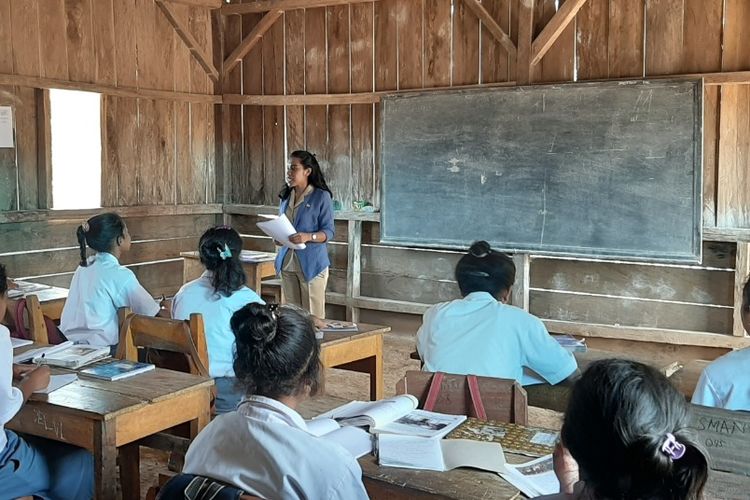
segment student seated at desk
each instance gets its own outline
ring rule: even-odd
[[[692,397],[692,403],[705,406],[717,407],[732,410],[741,410],[750,411],[750,375],[747,368],[750,363],[750,346],[746,348],[728,353],[715,360],[705,368],[698,381]],[[745,331],[750,333],[750,277],[743,286],[742,313],[742,323]]]
[[[185,457],[184,473],[208,477],[240,488],[247,493],[269,499],[366,499],[367,494],[362,483],[360,467],[352,455],[341,446],[309,434],[305,422],[295,409],[302,400],[318,390],[320,372],[319,347],[311,318],[304,311],[288,306],[268,306],[252,303],[235,312],[231,320],[231,326],[236,338],[235,373],[245,386],[247,395],[236,411],[218,416],[193,441]]]
[[[593,362],[572,389],[561,433],[561,443],[555,451],[555,471],[561,485],[561,494],[545,498],[696,500],[700,498],[708,476],[708,458],[689,430],[689,408],[684,398],[661,373],[646,365],[628,360],[609,359]]]
[[[256,302],[263,303],[260,297],[245,285],[246,277],[240,259],[242,240],[238,232],[229,227],[219,226],[208,230],[203,234],[199,242],[199,253],[200,259],[206,270],[199,278],[183,285],[173,299],[172,308],[172,318],[183,320],[188,319],[191,313],[200,313],[203,317],[209,361],[209,373],[215,380],[217,391],[215,407],[217,413],[225,413],[234,410],[244,394],[244,389],[238,385],[233,368],[234,335],[230,327],[230,321],[233,314],[248,303]]]
[[[4,425],[13,418],[33,391],[46,388],[50,380],[50,372],[48,367],[13,365],[13,350],[9,331],[4,325],[0,325],[0,498],[18,498],[32,495],[36,498],[63,500],[90,499],[93,495],[94,478],[93,465],[93,456],[85,450],[61,443],[38,438],[25,438],[12,431],[4,429]],[[7,306],[7,287],[5,267],[0,264],[0,318],[4,317]]]
[[[492,250],[487,242],[480,241],[474,243],[457,264],[455,274],[463,299],[434,305],[423,315],[423,323],[417,334],[417,347],[426,371],[513,379],[523,383],[524,367],[532,370],[553,385],[578,375],[577,364],[574,357],[553,339],[539,319],[521,309],[507,304],[515,277],[515,266],[511,258],[505,254]]]
[[[99,346],[112,346],[111,350],[114,355],[119,339],[119,330],[117,310],[122,307],[129,307],[134,313],[149,316],[155,316],[160,313],[160,306],[140,284],[132,271],[118,263],[121,255],[130,250],[131,238],[123,219],[117,213],[104,213],[91,218],[77,228],[77,237],[80,248],[81,261],[72,278],[68,297],[63,308],[60,324],[60,329],[67,339],[75,342]],[[98,253],[87,258],[86,251],[87,245]]]

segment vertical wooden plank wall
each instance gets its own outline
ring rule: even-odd
[[[73,89],[77,82],[135,90],[139,89],[212,95],[213,85],[152,0],[1,0],[0,5],[0,79],[21,76],[58,80]],[[216,201],[212,190],[214,169],[213,104],[209,101],[193,102],[189,99],[152,99],[102,95],[103,150],[102,185],[103,205],[112,206],[211,203]],[[36,97],[33,87],[0,86],[0,104],[13,103],[18,127],[16,149],[0,151],[0,210],[45,208],[38,201],[36,141]],[[174,9],[207,53],[212,53],[213,38],[208,9],[174,4]]]

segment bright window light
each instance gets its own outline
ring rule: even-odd
[[[52,209],[76,209],[97,208],[101,206],[101,126],[100,111],[101,97],[98,93],[51,89],[50,94],[52,181]]]

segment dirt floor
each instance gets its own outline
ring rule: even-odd
[[[410,353],[415,350],[415,334],[419,324],[419,318],[412,316],[394,315],[386,313],[369,313],[362,316],[362,322],[388,325],[392,327],[392,331],[384,336],[384,363],[385,397],[394,395],[397,381],[402,379],[406,370],[419,370],[419,362],[409,358]],[[326,383],[326,393],[350,400],[369,400],[369,375],[333,369],[326,371],[325,377]],[[168,454],[145,448],[141,448],[141,495],[144,499],[149,487],[158,484],[158,474],[167,472]]]

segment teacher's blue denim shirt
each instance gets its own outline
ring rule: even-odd
[[[316,188],[308,195],[297,209],[295,219],[292,224],[298,232],[311,233],[321,231],[326,234],[326,241],[332,241],[334,234],[334,221],[331,195],[327,191]],[[311,281],[320,273],[330,266],[326,243],[308,242],[304,250],[296,250],[300,265],[306,281]],[[283,246],[276,257],[275,265],[276,271],[280,275],[284,259],[289,249]],[[280,202],[279,215],[285,214],[291,196]]]

